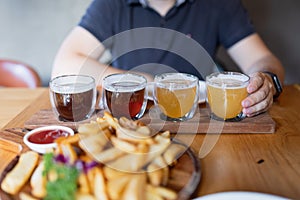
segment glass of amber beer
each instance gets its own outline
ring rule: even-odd
[[[208,102],[211,112],[211,117],[218,120],[231,121],[240,121],[245,117],[242,112],[242,107],[241,103],[248,95],[247,91],[247,87],[249,83],[250,77],[244,74],[237,72],[216,72],[206,77],[207,93],[207,98]]]
[[[145,77],[141,75],[132,73],[120,73],[116,74],[109,75],[103,79],[103,93],[102,98],[104,108],[109,110],[113,116],[118,118],[122,117],[126,117],[130,119],[138,119],[142,117],[145,111],[147,104],[147,90],[146,92],[147,81]]]
[[[163,73],[165,74],[156,75],[154,79],[154,101],[156,105],[158,105],[162,113],[162,118],[171,121],[184,121],[192,118],[194,115],[198,105],[199,91],[199,81],[197,77],[189,74],[181,73]]]

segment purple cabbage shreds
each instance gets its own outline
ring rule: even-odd
[[[85,167],[87,171],[93,168],[94,167],[98,166],[98,163],[94,161],[92,161],[88,163],[85,163]]]
[[[99,164],[98,163],[94,161],[88,162],[88,163],[81,160],[77,160],[74,164],[77,170],[78,168],[78,170],[83,172],[86,173],[91,169],[97,166],[99,166]]]
[[[85,171],[85,163],[81,160],[76,160],[74,164],[76,169],[80,171]]]
[[[84,161],[77,159],[74,164],[72,164],[76,169],[82,172],[86,173],[91,169],[97,166],[98,166],[102,165],[96,162],[97,161],[85,162]],[[70,159],[62,154],[57,154],[59,155],[54,156],[54,161],[57,163],[61,163],[67,165],[71,165],[69,161]]]
[[[84,172],[85,173],[86,173],[91,169],[96,166],[97,166],[97,163],[93,161],[90,162],[86,163],[88,162],[84,162],[84,170],[83,168]]]
[[[56,163],[60,163],[67,164],[69,163],[69,158],[64,156],[63,154],[59,154],[55,156],[54,159]]]

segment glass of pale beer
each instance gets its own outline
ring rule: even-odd
[[[181,73],[163,73],[165,74],[156,75],[154,79],[154,104],[158,105],[162,113],[162,118],[171,121],[184,121],[192,118],[194,115],[198,105],[199,91],[199,81],[197,77],[189,74]]]
[[[244,74],[237,72],[216,72],[206,77],[207,93],[207,98],[208,102],[211,112],[211,117],[218,120],[231,121],[239,121],[246,117],[242,112],[242,106],[241,102],[248,96],[247,87],[249,83],[250,77]]]

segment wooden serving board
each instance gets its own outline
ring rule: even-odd
[[[7,149],[15,149],[14,152],[19,153],[21,153],[29,150],[29,149],[25,144],[23,141],[23,137],[28,130],[21,128],[13,128],[9,129],[0,131],[0,156],[3,149],[3,151],[6,149],[1,146],[1,141],[5,141],[9,142],[7,146]],[[0,161],[0,170],[2,165],[2,164]],[[13,145],[11,144],[15,144],[18,146],[16,147]],[[18,149],[18,152],[15,150]]]
[[[12,159],[13,160],[20,152],[21,154],[22,148],[23,150],[22,145],[19,144],[10,140],[8,140],[0,138],[0,154],[1,158],[3,158],[0,163],[0,173],[2,172]],[[1,135],[1,131],[0,133]]]
[[[71,128],[74,130],[76,130],[79,124],[89,123],[90,121],[94,119],[94,121],[97,117],[104,116],[98,112],[98,110],[94,113],[90,119],[88,119],[78,122],[72,122],[62,121],[58,120],[51,109],[45,109],[39,111],[33,115],[32,114],[31,118],[24,123],[24,128],[29,129],[34,129],[40,127],[51,125],[57,125],[66,126]]]
[[[200,108],[193,118],[187,121],[181,122],[174,122],[162,120],[154,111],[153,116],[151,113],[144,116],[141,120],[142,121],[147,124],[154,129],[159,130],[168,130],[173,133],[195,134],[198,133],[202,134],[211,133],[213,134],[218,133],[227,133],[231,134],[246,133],[275,133],[276,123],[267,112],[254,117],[246,118],[241,121],[235,122],[230,122],[218,121],[210,118],[210,110],[207,108]]]
[[[274,133],[276,126],[275,122],[268,113],[264,113],[254,117],[248,118],[238,122],[223,122],[210,119],[209,114],[209,108],[200,108],[193,118],[187,121],[183,122],[174,122],[162,120],[154,111],[147,112],[140,120],[154,129],[159,131],[163,131],[168,130],[173,133],[195,134],[197,133],[201,134],[212,133]],[[32,116],[29,120],[25,122],[24,127],[28,129],[32,129],[48,125],[61,125],[70,127],[75,130],[78,125],[82,123],[88,123],[91,119],[86,120],[79,122],[66,122],[60,121],[56,118],[51,110],[40,110]],[[103,116],[103,111],[100,111],[92,116],[92,119]]]

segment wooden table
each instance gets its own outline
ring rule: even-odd
[[[15,88],[14,89],[8,88],[0,88],[0,130],[6,126],[10,121],[23,111],[34,102],[36,102],[39,97],[43,94],[45,93],[46,89],[44,88],[33,89]]]
[[[226,191],[252,191],[273,194],[294,199],[300,199],[300,106],[299,102],[300,96],[300,85],[290,85],[284,87],[284,92],[274,104],[269,112],[276,123],[276,130],[274,134],[221,134],[214,148],[210,151],[208,155],[200,159],[202,174],[201,181],[197,192],[197,196]],[[29,119],[33,114],[41,109],[49,109],[50,107],[48,92],[48,88],[40,88],[35,90],[23,89],[0,89],[0,127],[2,130],[19,127],[22,128],[25,121]],[[20,145],[3,140],[0,143],[0,172],[19,151]],[[192,137],[193,141],[191,147],[198,154],[206,134],[200,134],[195,136],[187,135],[180,136],[181,139],[186,140]]]

